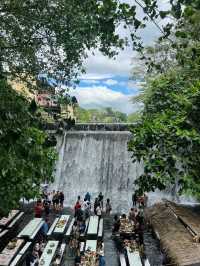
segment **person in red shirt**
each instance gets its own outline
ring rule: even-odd
[[[81,208],[81,205],[79,201],[77,201],[74,208],[75,208],[75,212],[76,211]]]
[[[41,200],[38,200],[34,208],[35,218],[41,218],[42,216],[43,207],[42,204]]]
[[[77,201],[74,208],[75,211],[75,215],[73,216],[77,217],[77,214],[81,208],[81,205],[79,201]]]

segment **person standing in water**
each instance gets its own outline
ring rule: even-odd
[[[91,200],[91,196],[89,192],[87,192],[84,199],[86,200],[84,201],[89,201],[90,202]]]
[[[112,209],[109,197],[106,201],[106,214],[109,215]]]
[[[97,216],[99,217],[99,221],[101,219],[102,215],[102,209],[100,204],[99,204],[96,209]]]
[[[99,203],[98,198],[95,198],[94,207],[94,212],[96,216],[97,214],[96,210]]]
[[[59,195],[59,200],[61,211],[63,209],[64,205],[63,206],[64,202],[64,193],[61,191]]]
[[[102,209],[103,209],[103,200],[104,196],[103,196],[102,192],[100,192],[98,198],[98,200]]]
[[[135,191],[132,195],[132,200],[133,206],[137,206],[137,201],[138,199],[137,194]]]

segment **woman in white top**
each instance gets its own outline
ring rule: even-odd
[[[99,261],[99,266],[105,266],[104,250],[104,243],[102,243],[104,242],[100,243],[99,250],[98,249]]]
[[[102,209],[100,205],[98,205],[96,209],[97,217],[98,215],[99,219],[101,219],[102,213]]]

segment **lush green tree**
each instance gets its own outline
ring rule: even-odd
[[[51,143],[48,138],[48,137],[40,128],[40,122],[34,115],[35,110],[29,102],[10,87],[5,80],[0,80],[0,184],[1,182],[0,191],[1,202],[0,205],[0,214],[18,206],[19,200],[23,197],[27,199],[34,198],[40,192],[40,185],[44,180],[52,181],[53,179],[52,175],[56,156],[54,148],[51,148]]]
[[[185,30],[180,30],[183,24],[188,25],[188,22],[192,23],[199,19],[199,15],[195,12],[199,7],[199,0],[190,1],[186,0],[171,0],[167,10],[161,10],[159,4],[159,0],[137,0],[130,4],[124,3],[118,0],[47,0],[43,1],[39,0],[3,0],[0,4],[0,27],[1,31],[0,46],[0,59],[1,71],[8,73],[21,78],[25,78],[25,76],[34,77],[41,73],[52,76],[67,83],[76,78],[78,74],[82,69],[83,58],[87,56],[87,51],[95,48],[100,50],[104,54],[112,57],[116,55],[119,49],[123,48],[128,43],[127,38],[119,35],[117,29],[120,25],[128,28],[132,39],[133,48],[141,52],[143,51],[142,40],[138,37],[137,30],[144,28],[148,21],[152,21],[161,33],[161,37],[166,39],[175,46],[179,44],[170,35],[173,30],[175,36],[186,40],[184,46],[188,45],[187,39],[191,37],[194,39],[195,31],[198,31],[198,27],[191,27],[186,34]],[[157,19],[167,19],[170,23],[157,23]],[[144,14],[139,16],[137,13],[138,7],[143,9]]]
[[[92,122],[113,123],[116,122],[122,123],[125,122],[127,122],[127,115],[124,113],[117,111],[116,111],[109,107],[100,109],[86,109],[79,107],[76,111],[77,122],[85,123]]]
[[[8,72],[14,76],[19,76],[22,78],[28,75],[32,77],[42,73],[53,76],[57,79],[62,80],[66,83],[75,78],[82,68],[82,61],[87,54],[87,51],[94,48],[98,49],[104,54],[112,57],[118,53],[118,48],[123,48],[127,43],[127,39],[119,35],[116,30],[121,22],[125,27],[128,25],[139,28],[140,25],[133,25],[136,18],[135,6],[130,6],[117,0],[87,0],[83,1],[77,0],[47,0],[43,1],[39,0],[5,0],[0,2],[0,27],[1,31],[0,48],[0,61],[3,66],[4,71]]]
[[[200,73],[199,64],[200,57],[199,40],[199,28],[200,24],[198,18],[200,13],[198,1],[184,1],[185,7],[177,17],[176,23],[174,25],[174,31],[170,31],[168,38],[174,42],[168,42],[168,46],[174,52],[175,58],[171,61],[168,55],[165,60],[167,64],[162,68],[163,62],[159,56],[160,50],[153,49],[159,55],[150,60],[144,56],[145,64],[150,65],[149,69],[150,73],[147,77],[142,97],[140,97],[144,104],[144,109],[137,123],[132,129],[133,137],[129,144],[129,150],[133,152],[133,160],[142,161],[144,165],[144,173],[135,181],[140,191],[153,191],[157,188],[164,189],[168,186],[177,184],[180,193],[187,193],[200,198],[200,159],[198,151],[200,147],[200,135],[199,118],[198,114],[200,110],[200,82],[199,77]],[[160,48],[163,40],[166,45],[166,40],[162,38]],[[175,12],[181,10],[179,7]]]
[[[139,111],[132,113],[127,116],[127,122],[130,123],[134,123],[138,121],[141,115]]]

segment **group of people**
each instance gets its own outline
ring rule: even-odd
[[[46,243],[44,241],[40,241],[38,242],[34,245],[34,246],[32,250],[32,252],[30,252],[26,258],[26,266],[39,265],[39,260],[44,250]]]
[[[140,206],[145,207],[147,207],[148,199],[148,197],[146,193],[145,193],[142,195],[140,195],[136,192],[135,191],[132,195],[132,200],[133,206],[135,206],[136,208],[137,204],[140,208]]]
[[[43,252],[47,243],[47,240],[40,235],[32,249],[29,253],[26,258],[26,266],[38,266],[40,265],[39,262],[41,258]],[[53,266],[57,266],[60,265],[61,255],[61,251],[59,247],[58,250],[57,250],[53,261],[51,265]]]
[[[42,197],[44,202],[49,203],[51,207],[52,206],[54,210],[58,211],[63,209],[63,205],[65,197],[63,192],[61,191],[57,191],[53,190],[52,192],[43,191],[43,195]]]
[[[63,205],[65,197],[64,198],[64,193],[61,191],[57,191],[53,190],[52,192],[43,191],[41,197],[43,199],[38,199],[34,207],[34,211],[36,219],[37,218],[41,218],[44,211],[45,217],[48,217],[50,213],[51,210],[53,210],[56,212],[58,212],[63,209]]]
[[[81,257],[89,253],[91,253],[91,250],[88,246],[87,250],[83,251],[81,251],[81,242],[77,240],[73,239],[71,239],[69,244],[70,252],[73,257],[75,257],[75,266],[79,266],[82,265],[81,262]],[[104,249],[104,245],[103,241],[98,241],[96,254],[95,255],[93,254],[92,256],[94,260],[95,260],[95,265],[101,266],[105,266]],[[93,265],[94,265],[94,264],[90,264]],[[98,265],[97,263],[98,261]]]
[[[39,261],[42,254],[46,245],[47,241],[47,233],[49,229],[49,222],[48,218],[46,218],[44,223],[38,234],[36,239],[35,244],[32,249],[32,250],[28,255],[26,258],[26,266],[34,266],[39,265]]]
[[[117,215],[114,216],[113,226],[112,230],[114,239],[116,244],[116,247],[119,252],[120,253],[124,253],[125,257],[126,256],[127,248],[126,250],[127,245],[137,247],[140,253],[142,259],[145,259],[144,246],[144,240],[143,238],[145,225],[144,216],[144,209],[147,205],[147,195],[145,194],[142,196],[138,196],[134,193],[132,197],[133,205],[134,206],[130,208],[128,215],[124,214],[123,213],[120,217]],[[128,223],[133,226],[131,226],[131,232],[125,233],[127,232],[123,232],[120,230],[121,226],[125,223]]]
[[[109,197],[106,201],[105,208],[104,210],[104,197],[101,191],[98,196],[97,198],[96,196],[94,203],[92,207],[91,196],[89,192],[87,192],[85,196],[83,201],[82,201],[80,196],[78,196],[77,200],[74,207],[74,211],[75,215],[74,216],[79,220],[85,220],[90,216],[92,212],[100,218],[101,218],[104,211],[105,209],[105,214],[109,215],[112,209],[111,203]]]
[[[82,201],[81,196],[78,196],[76,202],[74,206],[74,214],[75,220],[72,228],[72,232],[71,237],[69,243],[69,247],[71,255],[75,258],[75,265],[80,265],[81,261],[80,242],[80,236],[84,234],[87,226],[86,221],[93,213],[101,219],[103,214],[108,215],[111,213],[112,209],[111,203],[109,197],[104,203],[104,196],[101,191],[98,196],[95,198],[92,204],[91,198],[91,194],[87,192]],[[133,193],[132,198],[133,207],[130,210],[128,215],[124,214],[120,217],[115,214],[114,219],[112,231],[114,236],[118,236],[115,239],[116,245],[119,252],[126,252],[125,246],[127,241],[126,236],[120,233],[120,226],[123,221],[127,220],[134,225],[130,240],[137,244],[141,251],[143,249],[143,242],[144,220],[144,209],[147,205],[148,198],[146,194],[140,196],[136,194],[138,193]],[[49,223],[48,218],[51,208],[56,212],[63,209],[64,195],[62,191],[56,191],[48,192],[44,191],[42,195],[42,200],[38,200],[34,208],[35,217],[41,218],[44,211],[45,215],[45,221],[44,225],[41,230],[41,233],[43,237],[43,241],[36,244],[33,251],[29,257],[30,261],[33,260],[38,260],[43,250],[44,246],[44,241],[46,241],[46,235],[49,229]],[[98,254],[99,261],[99,265],[101,266],[105,265],[105,261],[102,246],[103,248],[103,243],[100,243]],[[30,263],[26,265],[31,265]]]
[[[93,213],[99,217],[99,219],[102,217],[104,205],[104,197],[101,191],[98,196],[98,197],[95,198],[94,204],[92,204],[91,197],[91,196],[89,192],[87,192],[82,201],[81,196],[77,196],[77,200],[74,207],[74,214],[75,220],[72,229],[71,237],[69,243],[70,252],[75,258],[75,265],[79,266],[81,262],[80,241],[80,236],[85,233],[86,227],[87,227],[86,222],[86,221],[90,216]],[[104,249],[103,243],[99,241],[97,251],[97,255],[99,262],[99,266],[104,266],[105,264],[104,253],[103,249]],[[110,199],[106,199],[105,209],[105,213],[108,214],[110,213],[112,208],[111,207]],[[87,251],[86,249],[85,253],[89,252],[89,250]]]

